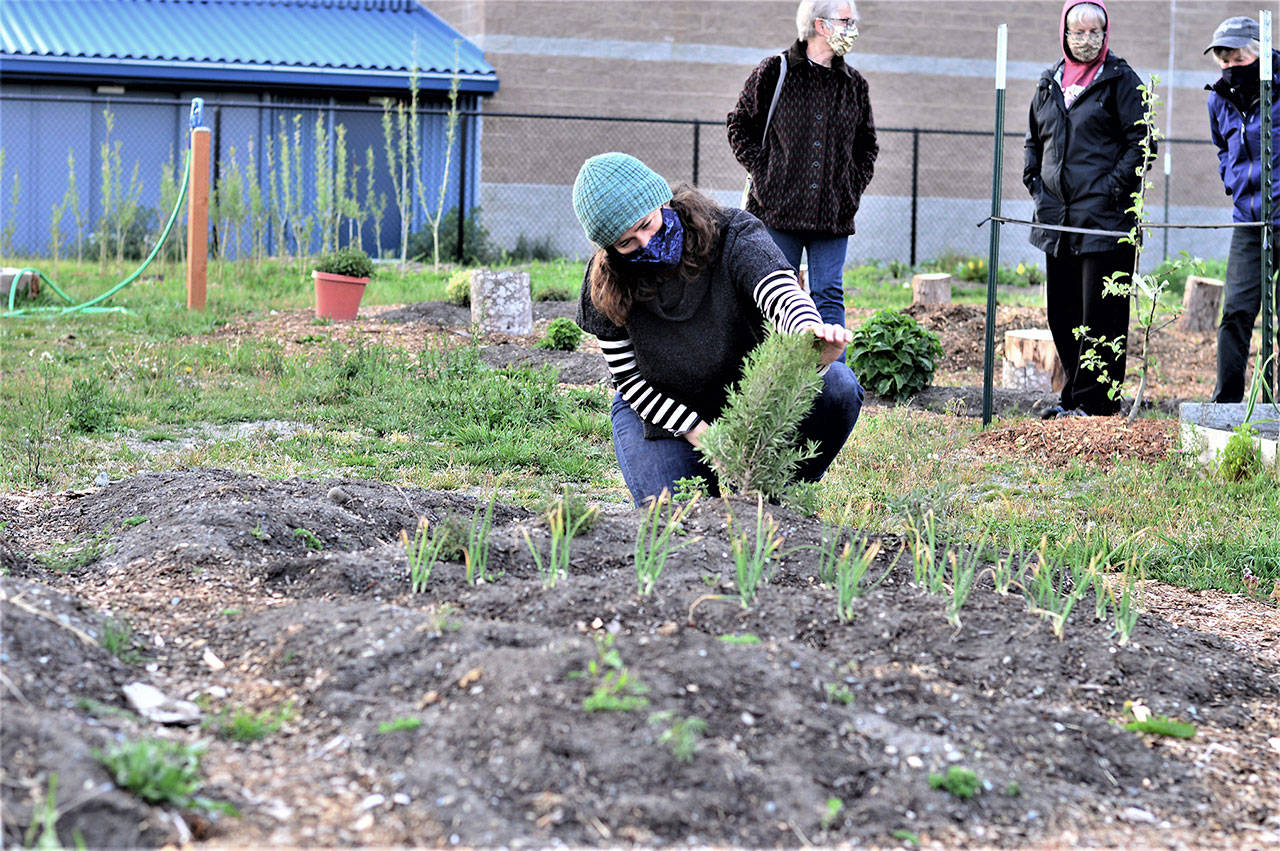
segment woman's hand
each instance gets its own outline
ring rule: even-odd
[[[807,325],[820,344],[820,358],[822,365],[826,366],[834,362],[839,358],[853,338],[853,333],[843,326],[836,324]]]
[[[692,445],[696,448],[700,447],[701,437],[708,427],[708,423],[704,420],[700,420],[696,425],[682,436]]]

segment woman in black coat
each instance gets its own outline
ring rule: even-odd
[[[1124,60],[1108,50],[1109,28],[1104,3],[1067,0],[1060,20],[1064,58],[1042,74],[1033,97],[1025,146],[1024,182],[1035,201],[1035,222],[1096,230],[1128,232],[1134,225],[1131,194],[1140,185],[1138,170],[1143,161],[1141,146],[1145,133],[1140,79]],[[1129,319],[1129,298],[1104,293],[1104,279],[1118,272],[1132,273],[1136,248],[1111,235],[1078,233],[1032,228],[1031,242],[1046,253],[1046,305],[1048,322],[1066,377],[1059,404],[1048,409],[1043,416],[1111,415],[1119,411]],[[1101,356],[1100,368],[1082,365],[1082,353],[1093,347]],[[1074,333],[1082,325],[1088,338],[1119,342],[1118,346],[1098,345]]]

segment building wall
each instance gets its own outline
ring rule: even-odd
[[[1029,213],[1020,178],[1027,107],[1040,72],[1059,58],[1059,0],[980,2],[973,0],[863,0],[858,6],[861,34],[849,59],[868,78],[882,154],[851,247],[851,257],[898,259],[911,193],[913,161],[918,192],[917,231],[935,234],[920,259],[949,249],[985,251],[987,233],[972,226],[990,210],[996,28],[1003,22],[1009,29],[1006,123],[1003,180],[1008,215]],[[481,46],[502,81],[498,94],[484,105],[485,112],[698,120],[698,185],[724,201],[734,200],[745,176],[725,144],[723,122],[753,64],[795,39],[795,3],[788,0],[638,0],[626,3],[570,0],[421,0],[432,11]],[[672,181],[692,178],[692,128],[688,125],[643,125],[596,121],[561,122],[485,119],[482,186],[490,230],[514,237],[511,224],[497,221],[498,208],[525,206],[541,215],[522,219],[518,227],[541,228],[566,250],[586,251],[587,243],[574,233],[566,192],[583,157],[616,148],[635,153]],[[1256,4],[1173,0],[1112,0],[1110,46],[1144,77],[1161,76],[1159,126],[1174,139],[1208,141],[1204,85],[1217,77],[1216,65],[1201,53],[1218,21],[1232,14],[1257,15]],[[1221,189],[1212,147],[1189,143],[1165,146],[1173,152],[1169,204],[1171,221],[1229,221],[1229,205]],[[1225,256],[1226,231],[1175,231],[1169,242],[1212,256]],[[1005,258],[1036,260],[1022,229],[1005,237]],[[1163,163],[1154,169],[1150,203],[1159,221],[1165,201]],[[980,131],[982,138],[925,134],[914,141],[908,129]]]

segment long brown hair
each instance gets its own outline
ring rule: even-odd
[[[620,326],[625,324],[634,303],[652,299],[656,293],[655,280],[646,274],[637,275],[611,246],[597,251],[592,260],[589,278],[591,300],[595,307],[615,324]],[[679,214],[684,231],[681,263],[671,272],[663,273],[666,277],[675,275],[686,281],[693,281],[701,273],[717,245],[719,229],[718,214],[719,208],[716,203],[687,184],[682,183],[675,189],[669,206]]]

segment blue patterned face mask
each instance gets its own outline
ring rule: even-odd
[[[629,254],[622,255],[624,259],[636,265],[652,268],[673,267],[679,264],[682,256],[683,242],[683,227],[678,215],[675,211],[669,208],[661,208],[663,223],[661,227],[643,248]]]

